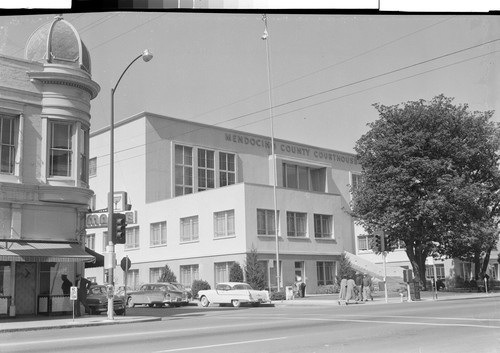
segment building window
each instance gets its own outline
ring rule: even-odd
[[[198,176],[198,191],[202,191],[215,188],[215,168],[214,151],[199,148],[198,151],[198,170],[197,168]]]
[[[135,290],[139,287],[139,270],[137,269],[130,270],[130,268],[127,272],[127,285],[131,287],[134,291]]]
[[[79,144],[80,166],[80,180],[88,184],[89,172],[88,158],[89,148],[89,131],[85,129],[80,129],[79,140]]]
[[[436,275],[437,279],[445,279],[445,273],[444,264],[437,264],[433,266],[431,265],[427,265],[426,268],[426,278],[430,280],[433,280],[434,278],[434,266],[436,269]]]
[[[361,175],[359,174],[357,174],[351,173],[351,193],[356,191],[359,187],[361,183],[362,179]]]
[[[85,245],[88,249],[95,250],[95,234],[87,234],[85,240]]]
[[[314,216],[315,238],[326,238],[331,239],[333,238],[333,234],[332,229],[333,218],[331,215],[327,215],[315,214]]]
[[[325,192],[326,188],[326,168],[316,168],[286,163],[283,163],[283,183],[284,187],[294,189],[312,191]]]
[[[150,246],[155,246],[166,245],[167,243],[167,238],[166,221],[163,222],[153,223],[150,226]]]
[[[194,216],[190,217],[180,218],[180,230],[181,232],[180,237],[180,241],[183,242],[195,241],[199,239],[198,230],[198,216]]]
[[[15,122],[14,118],[9,117],[1,115],[0,116],[0,173],[10,174],[14,174],[15,158]]]
[[[358,241],[358,249],[359,251],[363,251],[370,250],[369,242],[369,238],[366,236],[359,236],[357,237]]]
[[[229,280],[229,270],[231,266],[232,266],[234,262],[225,262],[221,263],[216,263],[214,264],[215,278],[215,284],[223,282],[228,282]]]
[[[214,213],[214,237],[217,238],[226,237],[235,235],[235,221],[234,210],[225,211],[219,212]]]
[[[157,267],[155,268],[150,268],[149,275],[149,282],[152,283],[157,283],[159,280],[162,274],[162,267]]]
[[[50,139],[49,162],[49,176],[60,176],[67,177],[71,176],[72,148],[72,125],[68,123],[56,122],[52,121],[50,124]]]
[[[332,285],[334,284],[335,272],[335,266],[334,262],[327,261],[323,262],[316,262],[317,266],[317,285],[320,286],[328,285]]]
[[[221,187],[235,184],[236,175],[235,164],[235,155],[230,153],[220,152],[219,155],[219,169],[220,185]]]
[[[275,228],[276,223],[275,220],[275,210],[257,209],[257,235],[276,235]],[[278,224],[278,234],[279,232],[279,222]],[[278,212],[278,221],[279,219],[279,210]]]
[[[109,245],[110,240],[111,242],[111,237],[106,230],[105,232],[104,230],[103,235],[103,251],[106,251],[106,246]]]
[[[287,235],[290,237],[306,237],[307,233],[307,213],[287,212]]]
[[[184,265],[180,266],[180,282],[183,286],[191,288],[194,281],[199,279],[199,265]]]
[[[140,247],[139,238],[139,227],[135,227],[129,228],[127,226],[126,233],[126,238],[125,249],[137,249]]]
[[[175,196],[179,196],[187,194],[191,194],[193,191],[193,168],[192,147],[185,146],[179,145],[175,145]]]
[[[96,157],[89,159],[89,177],[93,177],[97,176],[97,159]]]

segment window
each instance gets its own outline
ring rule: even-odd
[[[433,266],[431,265],[427,265],[426,268],[426,278],[431,280],[434,279],[434,266],[436,269],[436,275],[437,279],[445,279],[445,275],[444,264],[437,264]]]
[[[331,215],[327,215],[315,214],[314,216],[315,238],[326,238],[331,239],[333,238],[332,227],[332,221],[333,217]]]
[[[98,176],[97,175],[97,159],[96,157],[89,159],[89,176],[92,177]]]
[[[68,123],[56,122],[52,121],[50,124],[50,138],[49,161],[49,176],[58,176],[67,177],[71,176],[72,148],[72,125]]]
[[[215,186],[215,170],[214,151],[207,150],[203,149],[198,149],[198,191],[203,191],[209,189],[213,189]]]
[[[283,183],[284,187],[293,189],[313,191],[325,192],[326,188],[326,168],[316,168],[286,163],[283,163]]]
[[[111,237],[106,230],[105,232],[104,230],[103,235],[103,251],[106,251],[106,246],[109,245],[110,240],[111,242]]]
[[[226,237],[235,235],[235,223],[234,210],[225,211],[219,212],[214,213],[214,238]]]
[[[80,180],[88,184],[89,172],[88,160],[89,146],[89,138],[88,134],[89,134],[88,130],[84,129],[80,129],[80,133],[78,139],[79,143],[80,165]]]
[[[351,190],[352,192],[356,191],[359,187],[361,183],[362,179],[360,174],[356,174],[352,173],[351,176]]]
[[[193,191],[193,170],[192,151],[192,147],[177,145],[175,147],[175,196],[179,196],[187,194],[191,194]]]
[[[306,237],[307,231],[307,213],[287,212],[287,235],[290,237]]]
[[[198,232],[198,216],[194,216],[190,217],[182,218],[180,220],[180,229],[181,233],[180,236],[180,241],[183,242],[195,241],[199,239]]]
[[[85,240],[85,246],[90,249],[93,250],[95,250],[95,234],[87,234]]]
[[[214,264],[215,276],[215,283],[226,282],[230,281],[229,280],[229,270],[232,265],[235,262],[225,262],[221,263],[216,263]]]
[[[357,237],[358,241],[358,249],[359,251],[370,250],[369,242],[369,238],[366,236],[359,236]]]
[[[139,227],[135,227],[129,228],[127,226],[126,233],[126,238],[125,249],[137,249],[140,247],[139,242]]]
[[[275,211],[273,210],[257,209],[257,235],[276,235],[275,228]],[[278,234],[279,232],[279,222],[278,224]],[[279,210],[278,212],[278,221],[279,219]]]
[[[235,155],[229,153],[219,152],[219,169],[220,185],[221,187],[235,184],[236,175],[235,166]]]
[[[128,270],[127,273],[127,285],[131,287],[134,290],[138,288],[139,286],[139,271],[138,269],[134,269],[132,270]]]
[[[182,265],[184,266],[180,266],[180,282],[183,286],[187,287],[191,287],[194,281],[199,279],[199,266],[197,265]]]
[[[12,174],[14,173],[15,159],[15,122],[14,118],[9,117],[0,115],[0,173]]]
[[[317,285],[320,286],[326,285],[330,285],[334,284],[334,280],[335,270],[334,262],[326,261],[324,262],[317,262]]]
[[[166,221],[163,222],[153,223],[150,226],[150,246],[155,246],[166,245],[167,243],[167,238]]]
[[[152,283],[157,283],[159,280],[162,274],[162,269],[161,267],[158,267],[154,268],[150,268],[149,275],[149,282]]]

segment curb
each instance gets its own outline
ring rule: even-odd
[[[0,333],[18,332],[25,331],[34,331],[56,329],[62,329],[80,327],[102,326],[109,325],[128,324],[142,322],[146,322],[161,321],[161,317],[139,317],[135,318],[118,320],[109,320],[105,319],[97,321],[88,321],[84,322],[80,321],[60,323],[55,323],[51,325],[47,325],[47,321],[39,321],[40,325],[27,326],[21,327],[14,327],[10,328],[0,329]],[[0,324],[1,327],[1,321]]]

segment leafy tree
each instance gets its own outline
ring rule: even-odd
[[[251,251],[247,255],[245,270],[246,276],[246,281],[252,288],[257,289],[263,289],[266,287],[265,276],[265,270],[263,266],[258,261],[258,257],[256,249],[252,247]]]
[[[177,282],[176,276],[175,275],[171,270],[168,265],[165,265],[165,266],[160,277],[158,281],[161,282]]]
[[[500,175],[498,168],[500,134],[498,125],[490,121],[493,112],[471,112],[467,105],[452,105],[453,99],[440,95],[428,102],[421,100],[393,106],[374,105],[379,114],[379,119],[369,125],[370,130],[357,141],[355,147],[362,169],[362,182],[353,192],[352,213],[370,235],[379,230],[388,236],[388,249],[393,248],[398,241],[403,241],[417,281],[426,289],[425,274],[425,261],[427,256],[446,256],[461,257],[481,253],[489,258],[489,252],[496,244],[496,226],[499,213],[499,197]]]
[[[340,284],[340,280],[344,278],[348,279],[349,278],[354,278],[356,272],[351,263],[349,259],[345,254],[346,253],[342,253],[339,265],[339,270],[338,277],[339,277],[338,281]]]
[[[229,280],[233,282],[243,282],[244,280],[243,270],[238,262],[236,262],[232,264],[229,271]]]
[[[201,290],[207,290],[211,289],[211,287],[207,281],[201,280],[194,280],[191,287],[191,291],[193,298],[198,298],[198,292]]]

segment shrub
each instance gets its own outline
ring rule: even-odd
[[[317,294],[330,294],[339,293],[340,287],[336,282],[335,284],[331,285],[325,285],[318,287],[317,292]]]
[[[232,282],[242,282],[244,281],[243,270],[238,262],[236,262],[232,264],[229,271],[229,281]]]
[[[270,294],[270,300],[273,301],[286,300],[286,295],[285,291],[272,291]]]
[[[207,282],[203,280],[195,280],[192,284],[191,290],[193,299],[198,297],[198,292],[201,290],[207,290],[211,289],[211,287],[208,282]]]
[[[159,279],[158,282],[177,282],[176,276],[175,275],[171,270],[168,265],[165,265],[165,266]]]

